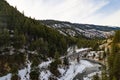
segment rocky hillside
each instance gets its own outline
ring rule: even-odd
[[[41,20],[43,21],[39,21],[42,22],[45,26],[46,24],[49,28],[50,27],[57,29],[61,34],[72,36],[76,36],[77,37],[82,36],[88,38],[106,38],[114,34],[114,30],[119,30],[120,28],[116,27],[103,26],[97,25],[84,24],[80,24],[67,22],[60,21],[50,20]]]

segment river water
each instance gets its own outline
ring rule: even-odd
[[[92,80],[90,79],[92,77],[87,76],[93,73],[96,74],[94,73],[99,73],[101,70],[102,65],[101,65],[98,63],[90,60],[86,60],[88,61],[94,65],[93,67],[89,67],[85,68],[85,69],[82,73],[78,73],[74,78],[73,80]],[[86,79],[84,79],[85,77]],[[86,78],[86,77],[87,77],[87,78]],[[89,77],[89,78],[88,78],[88,77]]]

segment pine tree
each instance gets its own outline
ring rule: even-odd
[[[115,43],[119,43],[120,41],[120,30],[119,30],[115,32],[115,35],[113,41]]]
[[[101,80],[108,80],[108,76],[107,75],[106,70],[103,70],[102,72],[102,76]]]
[[[65,57],[64,59],[64,63],[63,64],[68,66],[69,64],[68,58]]]
[[[100,80],[99,76],[98,75],[97,73],[96,75],[94,75],[92,80]]]
[[[36,70],[31,71],[30,74],[30,80],[39,80],[39,73],[40,75],[39,70],[36,69]]]
[[[14,75],[12,75],[11,80],[21,80],[20,77],[16,74]]]
[[[120,78],[120,68],[119,70],[120,66],[120,53],[118,53],[115,57],[114,63],[113,66],[113,72],[116,79],[117,80],[119,80]]]
[[[120,37],[120,31],[116,31],[113,41],[112,45],[111,46],[111,52],[108,58],[108,63],[109,75],[109,79],[112,80],[119,80],[120,78],[120,68],[119,70],[120,66],[120,46],[118,45],[120,42],[119,43]]]
[[[9,46],[10,42],[10,35],[7,29],[4,29],[4,30],[0,32],[0,45],[1,47],[6,46],[4,47]]]
[[[50,65],[50,70],[55,76],[59,77],[60,73],[58,70],[58,65],[61,64],[61,60],[59,59],[60,57],[59,53],[56,51],[55,53],[54,60]]]

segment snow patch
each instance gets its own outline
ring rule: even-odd
[[[1,77],[0,76],[0,80],[11,80],[12,74],[10,73],[5,76]]]
[[[84,72],[85,68],[89,67],[93,67],[94,65],[88,61],[84,60],[81,60],[80,63],[75,62],[71,62],[71,64],[67,70],[63,69],[64,68],[58,69],[61,74],[65,74],[60,78],[58,79],[61,80],[71,80],[79,73],[80,73]]]
[[[44,71],[43,70],[40,74],[40,78],[39,76],[40,80],[49,80],[49,78],[51,74],[52,73],[48,70]]]
[[[77,53],[83,51],[90,49],[91,48],[79,48],[81,49],[76,49],[76,51]]]
[[[18,71],[18,75],[20,76],[21,80],[30,80],[30,75],[29,75],[31,68],[31,64],[28,60],[27,67],[28,68],[23,69]]]
[[[42,62],[39,66],[39,68],[43,68],[48,67],[48,65],[53,61],[49,60],[51,61]]]

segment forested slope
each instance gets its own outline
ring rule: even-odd
[[[68,47],[71,45],[73,45],[75,41],[74,40],[73,38],[64,36],[54,29],[46,27],[46,26],[40,23],[34,19],[30,18],[24,16],[24,12],[22,13],[19,12],[15,6],[15,8],[11,6],[4,0],[0,0],[0,76],[1,76],[9,72],[15,73],[17,70],[23,68],[25,65],[26,60],[26,56],[28,56],[28,58],[31,62],[37,66],[42,60],[46,60],[48,56],[49,57],[54,57],[55,52],[57,52],[61,55],[65,55]]]

